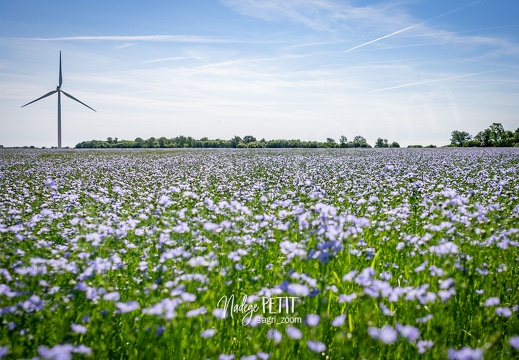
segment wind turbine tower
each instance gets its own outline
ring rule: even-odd
[[[59,84],[55,90],[48,93],[35,100],[32,101],[22,106],[22,108],[33,103],[56,93],[58,94],[58,148],[61,148],[61,93],[73,100],[74,100],[94,111],[97,111],[92,108],[61,89],[62,84],[63,80],[62,75],[61,54],[61,50],[60,52],[59,73]]]

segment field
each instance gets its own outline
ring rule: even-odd
[[[31,151],[1,150],[0,157],[0,357],[55,359],[412,359],[511,359],[519,357],[519,149],[249,150]]]

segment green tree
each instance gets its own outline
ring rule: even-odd
[[[354,137],[353,141],[350,145],[355,148],[366,148],[370,147],[367,143],[366,139],[363,137],[359,135],[358,135]]]
[[[180,135],[175,138],[175,141],[177,145],[177,147],[184,148],[187,143],[187,138],[184,136]]]
[[[456,147],[461,147],[465,145],[470,139],[471,141],[471,135],[467,132],[466,131],[462,131],[454,130],[451,134],[451,141],[450,145]]]
[[[230,146],[233,148],[237,148],[240,143],[242,143],[242,139],[238,136],[235,135],[230,141]]]
[[[257,141],[255,137],[251,135],[247,135],[242,139],[243,143],[247,144]]]
[[[493,123],[489,128],[491,133],[490,140],[492,146],[500,147],[503,146],[508,146],[507,144],[506,137],[507,139],[506,132],[501,123]]]
[[[519,146],[519,128],[517,128],[513,134],[512,139],[512,144],[515,146]]]
[[[376,148],[387,148],[389,147],[388,140],[386,139],[379,138],[376,140],[375,147]]]
[[[348,141],[346,136],[342,135],[341,136],[339,141],[340,143],[340,147],[343,148],[347,147],[348,145]]]
[[[158,139],[159,147],[162,148],[166,148],[168,146],[168,142],[169,142],[167,138],[165,137],[161,137]]]
[[[479,142],[480,146],[486,147],[491,146],[492,146],[490,139],[491,139],[491,132],[488,128],[484,130],[479,132],[475,137],[475,139]]]
[[[155,137],[150,137],[150,138],[146,140],[146,147],[151,148],[157,148],[159,147],[159,143]]]
[[[337,146],[335,139],[332,138],[328,138],[327,137],[325,146],[328,147],[333,148]]]

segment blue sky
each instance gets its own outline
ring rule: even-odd
[[[57,88],[59,52],[63,55],[63,89],[95,109],[96,113],[67,98],[62,99],[63,146],[73,146],[80,141],[113,137],[129,139],[180,135],[228,139],[235,135],[253,135],[259,138],[298,138],[304,140],[364,136],[372,144],[379,136],[402,144],[447,144],[452,130],[464,130],[474,135],[494,122],[501,122],[506,129],[515,130],[519,125],[519,3],[515,0],[389,0],[385,1],[317,0],[278,0],[86,1],[24,1],[0,1],[0,144],[7,146],[32,145],[49,147],[57,144],[57,96],[49,97],[21,109],[22,105]]]

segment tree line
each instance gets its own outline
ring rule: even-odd
[[[450,147],[513,147],[519,147],[519,128],[513,132],[509,130],[505,130],[501,123],[494,123],[486,129],[481,131],[476,136],[471,136],[468,132],[455,130],[451,134],[451,138]]]
[[[179,136],[172,138],[161,137],[159,138],[151,137],[146,140],[139,137],[134,140],[121,140],[109,137],[107,140],[98,140],[84,141],[74,146],[77,148],[371,148],[372,146],[368,144],[365,138],[359,135],[354,137],[350,142],[343,134],[338,142],[332,138],[327,138],[325,142],[311,141],[304,141],[297,139],[287,140],[283,139],[269,140],[262,139],[258,140],[253,135],[247,135],[242,138],[238,136],[235,136],[229,140],[221,139],[209,139],[205,137],[198,139],[188,136]],[[396,148],[400,147],[398,143],[394,141],[389,143],[387,139],[378,138],[374,146],[376,148]]]
[[[134,140],[120,140],[116,137],[109,137],[105,140],[93,140],[80,142],[74,148],[373,148],[399,148],[400,146],[397,141],[390,142],[386,139],[379,137],[372,147],[363,136],[358,135],[349,141],[346,136],[342,135],[338,142],[332,138],[328,138],[324,141],[306,141],[298,139],[276,139],[272,140],[258,139],[250,134],[243,137],[235,136],[229,140],[223,139],[210,139],[206,137],[199,139],[183,135],[172,138],[162,137],[158,138],[152,137],[146,140],[139,137]],[[501,123],[492,123],[488,128],[481,131],[474,137],[465,131],[452,130],[449,147],[519,147],[519,127],[513,132],[509,130],[505,130]],[[432,144],[427,146],[417,145],[409,145],[408,148],[437,148]]]

